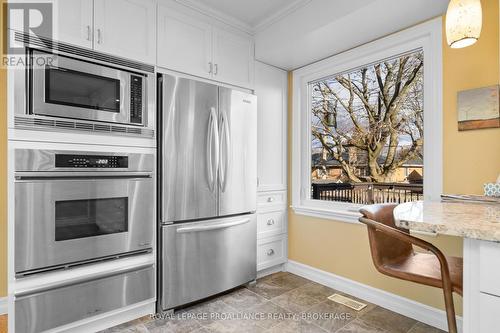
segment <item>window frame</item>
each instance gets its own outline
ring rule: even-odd
[[[292,160],[292,208],[296,214],[332,219],[336,221],[359,223],[359,208],[363,205],[341,202],[314,200],[310,198],[311,178],[311,99],[310,82],[367,65],[414,50],[422,49],[424,54],[424,200],[439,200],[442,189],[442,163],[442,18],[438,17],[418,25],[388,36],[354,48],[347,51],[293,71]]]

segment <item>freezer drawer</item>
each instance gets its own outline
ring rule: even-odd
[[[162,234],[162,297],[161,303],[164,310],[170,309],[214,295],[256,279],[256,214],[248,214],[235,217],[198,222],[169,225],[163,227]]]
[[[64,286],[31,294],[16,297],[15,306],[15,333],[32,333],[44,331],[120,308],[154,298],[154,267],[150,265],[145,267],[130,271],[130,270],[113,275],[108,275],[92,280]]]

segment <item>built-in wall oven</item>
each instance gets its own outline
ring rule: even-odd
[[[15,271],[18,276],[124,255],[150,251],[153,245],[155,209],[154,158],[152,154],[84,152],[26,149],[15,149]]]

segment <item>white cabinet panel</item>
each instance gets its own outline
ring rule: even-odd
[[[260,238],[272,236],[286,232],[286,211],[281,210],[279,211],[274,211],[262,213],[257,213],[257,228],[258,238]]]
[[[284,209],[286,206],[287,197],[285,191],[277,191],[273,192],[264,192],[258,193],[257,203],[259,212],[281,209]]]
[[[287,145],[287,108],[286,104],[287,98],[287,72],[259,62],[255,62],[255,92],[258,98],[258,167],[259,191],[272,190],[281,190],[286,189]]]
[[[258,271],[274,266],[284,263],[286,260],[287,254],[286,245],[287,247],[286,235],[279,235],[281,236],[272,237],[261,240],[258,240],[257,249],[257,269]]]
[[[213,59],[214,65],[213,78],[218,81],[226,82],[235,85],[243,87],[253,87],[254,65],[254,47],[253,40],[249,37],[245,37],[239,34],[213,27]]]
[[[212,53],[212,28],[211,24],[191,15],[187,15],[170,7],[159,5],[158,16],[158,53],[157,62],[159,66],[194,75],[207,78],[210,77]]]
[[[95,0],[94,5],[94,47],[96,50],[148,63],[155,63],[156,51],[156,2],[153,0]]]
[[[488,293],[493,295],[500,296],[500,243],[490,242],[486,241],[482,241],[479,246],[479,250],[480,266],[479,271],[480,291]]]
[[[53,0],[54,26],[53,36],[48,36],[49,38],[74,45],[88,48],[92,48],[93,22],[93,15],[92,11],[93,5],[93,0],[73,0],[55,1]]]
[[[496,297],[488,294],[481,293],[479,297],[480,307],[479,312],[479,316],[478,320],[480,329],[479,332],[482,333],[487,333],[498,332],[500,325],[500,297]]]

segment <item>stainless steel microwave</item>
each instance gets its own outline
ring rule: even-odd
[[[148,87],[150,74],[130,71],[100,63],[87,61],[79,58],[54,54],[50,54],[51,61],[40,63],[33,61],[30,71],[30,101],[29,110],[31,114],[37,115],[76,119],[140,126],[147,126],[148,93],[155,87]],[[48,53],[38,50],[32,49],[29,54],[33,60],[47,57]]]

